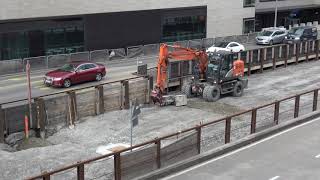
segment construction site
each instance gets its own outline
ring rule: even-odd
[[[185,86],[190,82],[195,82],[194,72],[191,67],[202,66],[194,63],[200,51],[175,45],[164,51],[160,48],[160,53],[153,63],[158,62],[157,68],[151,67],[143,74],[131,75],[125,78],[100,84],[43,95],[34,98],[33,105],[33,121],[30,128],[30,137],[25,140],[23,121],[26,104],[25,99],[5,103],[1,105],[1,120],[4,131],[0,132],[1,138],[6,144],[1,144],[0,156],[2,160],[0,179],[49,178],[54,179],[114,179],[129,179],[138,178],[157,169],[167,167],[175,163],[237,141],[275,126],[287,123],[296,118],[316,112],[319,103],[318,92],[320,82],[318,73],[320,65],[318,60],[319,50],[318,41],[309,41],[304,43],[291,45],[277,45],[265,48],[248,50],[242,53],[230,53],[234,57],[229,63],[233,64],[238,59],[242,59],[243,64],[234,78],[224,80],[220,78],[218,82],[233,82],[225,94],[221,93],[218,98],[211,92],[212,98],[199,96],[204,90],[194,90],[194,97],[186,93]],[[135,100],[140,104],[141,108],[138,125],[133,128],[132,137],[133,146],[130,147],[130,132],[131,128],[129,104]],[[172,103],[164,103],[166,95],[174,96],[183,94],[188,98],[187,103],[182,106],[176,106]],[[238,77],[246,79],[246,88],[241,85],[242,92],[238,95],[234,93]],[[110,148],[102,157],[98,150],[109,145],[118,146],[118,150]],[[169,61],[165,58],[184,60],[179,62]],[[159,71],[163,68],[162,63],[168,63],[165,67],[166,71]],[[200,71],[198,79],[201,79],[201,67]],[[204,65],[210,67],[211,62]],[[217,84],[215,80],[211,86]]]

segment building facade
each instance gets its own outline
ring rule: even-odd
[[[198,1],[190,0],[141,0],[137,1],[119,0],[115,1],[95,0],[2,0],[0,8],[0,60],[39,56],[58,54],[100,49],[120,48],[137,45],[173,41],[235,35],[252,32],[270,24],[274,5],[272,0],[232,0],[202,0]],[[283,12],[283,16],[287,15],[286,7],[293,7],[290,9],[314,7],[320,0],[302,0],[286,0],[279,0],[280,6],[279,10]],[[281,23],[281,14],[279,24]]]
[[[164,0],[142,0],[136,1],[120,0],[116,1],[94,0],[89,1],[83,0],[2,0],[0,8],[0,59],[9,59],[75,52],[88,50],[114,48],[124,47],[136,45],[210,37],[237,34],[242,34],[243,30],[243,19],[254,18],[254,7],[248,6],[244,6],[243,0],[232,0],[228,1],[210,0],[202,0],[198,1],[188,0],[178,0],[174,1]]]

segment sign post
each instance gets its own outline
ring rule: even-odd
[[[31,99],[32,97],[31,92],[31,88],[30,73],[30,63],[28,59],[26,66],[27,83],[28,95],[29,112],[29,118],[30,124],[30,128],[34,127],[33,126],[32,121],[33,123],[32,118],[32,104]]]

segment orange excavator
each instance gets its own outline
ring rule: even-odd
[[[155,88],[152,92],[151,97],[154,103],[158,103],[162,106],[168,104],[164,96],[167,83],[167,69],[170,61],[195,61],[197,65],[195,66],[192,79],[191,81],[183,85],[182,89],[182,93],[186,95],[188,98],[196,96],[202,96],[207,101],[215,101],[219,99],[221,94],[231,93],[235,96],[242,96],[244,87],[247,87],[248,81],[244,76],[244,63],[242,60],[238,60],[234,54],[226,51],[211,52],[207,52],[203,50],[197,50],[174,45],[161,44],[157,68],[157,79]],[[169,51],[169,47],[173,49],[173,51]],[[171,97],[170,103],[174,102]]]

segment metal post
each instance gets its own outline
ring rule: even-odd
[[[27,78],[28,92],[27,90],[28,94],[28,98],[29,110],[29,118],[30,128],[33,128],[33,124],[32,111],[32,104],[31,100],[32,96],[31,87],[30,72],[30,68],[31,69],[29,60],[27,60],[26,71]]]
[[[294,118],[297,118],[299,116],[299,112],[300,100],[300,95],[297,95],[295,98],[295,103],[294,114]]]
[[[114,156],[114,170],[115,180],[121,180],[121,158],[120,153],[116,153]]]
[[[197,144],[198,154],[202,153],[201,152],[201,126],[198,126],[196,130],[197,130]]]
[[[145,99],[149,100],[146,102],[149,103],[151,102],[151,94],[153,87],[153,77],[152,76],[148,76],[148,89],[147,98]]]
[[[4,137],[4,133],[5,127],[4,128],[5,121],[4,110],[2,109],[2,105],[0,105],[0,143],[4,143],[5,141]]]
[[[278,102],[275,102],[274,117],[274,121],[276,125],[277,124],[279,123],[279,113],[280,105],[280,101],[276,101]]]
[[[296,64],[298,64],[300,51],[300,43],[296,43],[295,46],[296,44],[296,54],[295,52],[296,58]]]
[[[225,144],[230,143],[230,139],[231,129],[231,117],[227,117],[229,118],[226,118],[225,131]]]
[[[316,49],[315,48],[316,56],[316,60],[319,60],[319,40],[316,40],[315,43],[315,47]]]
[[[130,117],[129,115],[130,119],[129,117],[130,125],[130,147],[132,147],[133,143],[133,124],[132,120],[133,110],[133,105],[131,101],[130,102],[130,107],[129,112],[130,110]],[[131,150],[132,152],[132,149]]]
[[[310,41],[306,41],[306,61],[309,61],[309,55],[310,45]]]
[[[84,180],[85,179],[84,176],[85,178],[84,173],[84,164],[80,164],[82,165],[77,166],[77,180]]]
[[[77,110],[76,95],[74,91],[69,91],[71,92],[67,92],[69,96],[69,102],[68,106],[69,112],[69,126],[73,126],[74,125],[77,118]]]
[[[124,103],[123,105],[124,109],[128,109],[130,108],[129,105],[129,81],[125,80],[126,81],[121,81],[123,82],[124,90]]]
[[[276,0],[275,3],[275,12],[274,23],[274,27],[277,27],[277,20],[278,6],[278,0]]]
[[[159,139],[158,138],[156,142],[157,148],[156,160],[157,162],[157,168],[160,169],[161,167],[161,140]]]
[[[253,109],[252,111],[251,122],[251,132],[250,133],[252,134],[256,132],[256,121],[257,113],[257,109]]]
[[[50,175],[45,175],[43,178],[43,180],[50,180]]]
[[[252,54],[253,54],[252,51],[248,51],[247,54],[248,52],[247,56],[248,62],[248,73],[247,71],[249,77],[251,74],[251,68]]]
[[[289,58],[290,49],[290,46],[288,45],[286,45],[286,50],[285,63],[284,61],[285,65],[284,63],[285,67],[287,67],[287,63]]]
[[[272,58],[273,66],[273,70],[275,70],[276,66],[276,62],[275,51],[275,47],[272,47]]]
[[[96,92],[95,105],[95,111],[96,115],[103,114],[104,112],[104,89],[102,85],[97,86],[95,88]]]
[[[318,91],[320,90],[316,89],[318,90],[314,90],[313,103],[313,111],[316,111],[317,110],[318,98]]]

